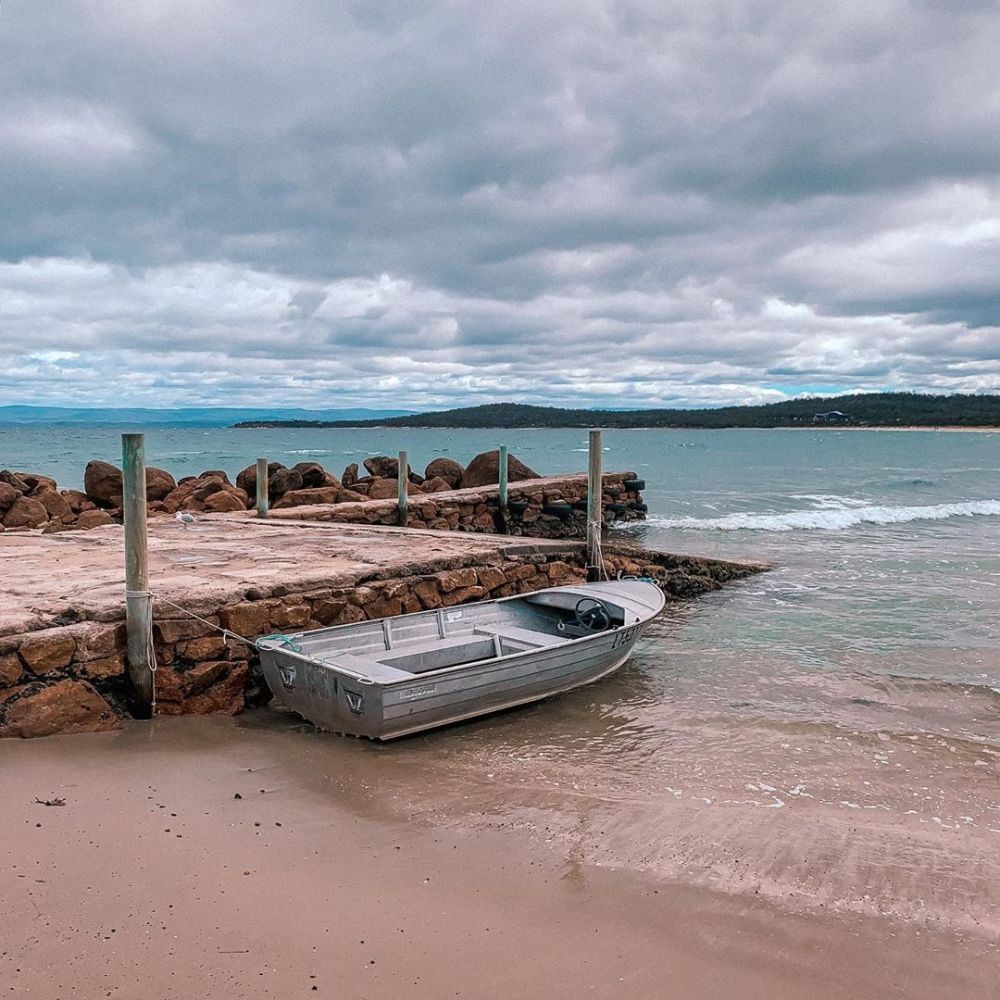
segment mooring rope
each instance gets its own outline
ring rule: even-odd
[[[294,652],[301,652],[301,646],[290,637],[282,633],[274,633],[262,636],[255,640],[249,639],[230,629],[220,626],[208,619],[161,596],[148,591],[126,591],[126,599],[141,599],[149,602],[148,614],[145,619],[149,622],[145,638],[146,654],[151,674],[153,675],[151,709],[154,716],[156,711],[155,675],[158,668],[153,631],[153,607],[156,602],[167,606],[201,623],[222,635],[224,643],[231,639],[241,643],[255,650],[260,650],[259,643],[265,640],[279,641]]]
[[[599,579],[607,580],[608,578],[604,563],[601,537],[602,531],[602,525],[600,521],[590,521],[587,525],[587,534],[588,552],[592,553],[592,564],[597,570]]]

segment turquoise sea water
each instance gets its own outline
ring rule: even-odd
[[[848,431],[605,431],[605,468],[635,470],[647,483],[648,522],[620,530],[620,536],[669,551],[774,562],[775,570],[667,613],[649,632],[629,665],[614,678],[551,702],[381,749],[346,743],[376,768],[390,753],[394,770],[382,778],[410,813],[475,813],[485,824],[517,818],[534,835],[558,840],[590,860],[633,867],[845,909],[882,910],[968,929],[990,925],[1000,904],[1000,557],[1000,433]],[[233,474],[260,454],[287,464],[314,459],[336,473],[369,455],[407,449],[415,468],[442,454],[462,461],[501,442],[542,475],[586,468],[585,431],[265,430],[158,430],[147,433],[147,460],[179,476],[217,467]],[[0,466],[54,474],[64,486],[79,486],[87,458],[117,459],[117,429],[0,429]],[[435,797],[416,797],[398,767],[424,769],[432,760],[439,776]]]

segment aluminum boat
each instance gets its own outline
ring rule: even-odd
[[[276,699],[323,729],[382,741],[529,703],[596,681],[616,670],[626,661],[647,624],[662,610],[666,598],[655,584],[641,580],[618,580],[550,588],[528,594],[261,639],[257,642],[266,679]]]

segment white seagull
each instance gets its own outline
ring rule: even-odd
[[[193,515],[187,512],[180,511],[175,514],[175,519],[183,524],[183,528],[187,529],[188,525],[195,523],[196,519]]]

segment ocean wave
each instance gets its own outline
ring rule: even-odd
[[[647,521],[659,527],[726,531],[749,530],[775,531],[814,530],[838,531],[864,524],[887,525],[922,520],[941,520],[956,517],[985,516],[1000,516],[1000,500],[990,499],[923,506],[891,506],[873,505],[834,507],[778,513],[772,512],[757,512],[735,513],[716,518],[669,518],[653,515]]]

